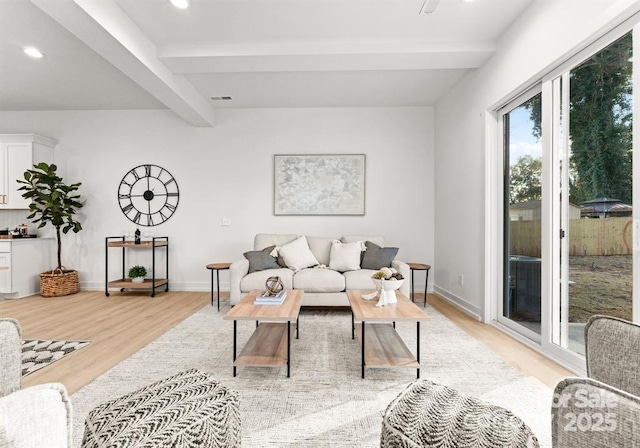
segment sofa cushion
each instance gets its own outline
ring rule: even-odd
[[[346,290],[369,290],[376,289],[372,279],[372,276],[377,270],[361,269],[360,270],[344,272],[345,284]]]
[[[249,269],[248,273],[251,273],[268,269],[277,269],[281,267],[278,264],[275,257],[271,255],[271,253],[275,247],[272,245],[262,250],[256,251],[249,251],[244,253],[245,258],[249,261]]]
[[[335,292],[340,292],[345,290],[345,279],[343,275],[336,271],[330,269],[312,268],[303,269],[295,273],[293,277],[293,283],[294,289],[300,289],[310,293]]]
[[[392,262],[399,250],[399,248],[393,247],[382,247],[370,241],[365,241],[366,250],[364,253],[361,265],[362,269],[372,269],[377,270],[383,267],[391,267]]]
[[[321,237],[307,236],[307,241],[310,249],[314,255],[317,260],[319,264],[329,266],[330,260],[330,255],[332,243],[334,239],[330,238]]]
[[[272,276],[279,276],[282,280],[285,289],[293,289],[293,283],[292,279],[293,275],[293,271],[286,268],[281,268],[279,269],[270,269],[251,273],[243,277],[240,282],[240,290],[243,292],[248,292],[255,289],[264,290],[265,288],[265,283],[268,278]]]
[[[359,241],[351,243],[343,243],[337,240],[332,242],[329,266],[330,269],[342,272],[356,270],[360,269],[360,263],[361,253],[364,248],[363,242]]]
[[[301,236],[295,240],[280,247],[278,253],[283,259],[288,268],[294,268],[298,270],[317,265],[319,264],[313,253],[310,250],[305,236]]]

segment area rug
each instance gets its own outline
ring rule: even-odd
[[[236,378],[232,374],[233,322],[221,319],[229,305],[217,312],[217,307],[205,307],[71,396],[74,409],[74,444],[80,447],[84,420],[88,412],[102,401],[127,393],[185,369],[196,368],[212,373],[225,386],[239,392],[242,424],[242,446],[247,447],[378,447],[382,417],[385,407],[416,377],[415,369],[366,369],[366,380],[360,377],[360,349],[357,341],[351,340],[351,313],[343,310],[302,311],[300,318],[300,338],[292,341],[291,378],[286,378],[286,368],[247,367],[238,369]],[[552,390],[537,380],[523,375],[435,310],[427,306],[429,320],[421,325],[421,376],[511,410],[531,427],[543,446],[549,447]],[[415,350],[415,324],[397,323],[397,329],[411,350]],[[238,343],[241,348],[256,327],[254,321],[238,322]]]
[[[93,341],[76,341],[54,340],[43,340],[38,339],[34,340],[22,340],[22,377],[26,376],[61,359],[65,356],[90,344]]]

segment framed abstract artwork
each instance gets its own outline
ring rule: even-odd
[[[365,215],[365,154],[331,154],[303,155],[275,154],[274,159],[274,215]]]

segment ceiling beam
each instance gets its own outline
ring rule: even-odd
[[[423,42],[384,42],[372,44],[340,42],[327,44],[317,43],[268,44],[252,45],[172,45],[158,48],[158,57],[175,73],[189,74],[194,73],[322,71],[392,70],[472,69],[482,66],[495,51],[495,43],[485,42],[436,44]]]
[[[156,47],[129,18],[113,0],[30,0],[34,4],[130,78],[186,121],[195,126],[213,126],[215,122],[215,111],[211,104],[180,74],[174,74],[156,55]]]

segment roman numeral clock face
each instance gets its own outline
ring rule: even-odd
[[[160,166],[147,164],[138,166],[129,171],[123,178],[118,189],[118,197],[120,208],[128,219],[141,226],[154,226],[162,223],[170,218],[176,210],[179,200],[179,191],[177,183],[171,174]]]

